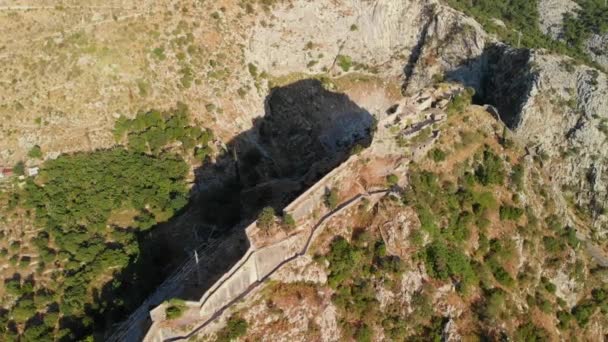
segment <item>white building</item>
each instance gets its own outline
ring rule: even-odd
[[[31,168],[27,168],[26,172],[28,176],[32,177],[38,175],[39,171],[39,167],[29,167]]]

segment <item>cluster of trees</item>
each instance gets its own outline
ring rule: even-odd
[[[187,204],[188,196],[186,181],[188,166],[180,156],[169,154],[149,155],[121,148],[66,155],[44,163],[37,178],[28,180],[21,195],[24,206],[35,213],[36,224],[44,229],[29,242],[38,249],[39,259],[38,269],[56,268],[52,284],[47,281],[37,283],[33,277],[23,280],[18,276],[4,280],[9,295],[15,299],[15,305],[0,314],[2,340],[78,340],[94,332],[95,312],[102,312],[110,306],[123,305],[111,297],[101,296],[102,286],[106,285],[107,279],[119,275],[140,253],[137,240],[139,232],[149,229],[158,221],[166,220]],[[119,227],[112,224],[111,217],[120,212],[129,212],[132,217],[129,224]],[[122,284],[115,282],[109,287],[116,289]]]
[[[343,318],[341,322],[342,331],[346,339],[353,338],[358,341],[371,341],[372,335],[371,327],[375,325],[382,325],[383,321],[388,318],[389,314],[381,311],[376,296],[374,281],[382,283],[394,283],[405,270],[404,263],[399,257],[387,254],[386,247],[382,239],[375,239],[370,233],[364,232],[354,237],[351,243],[342,237],[338,237],[331,243],[330,250],[323,258],[329,262],[329,272],[328,283],[335,291],[332,301],[340,311]],[[387,332],[396,327],[387,327]]]
[[[473,17],[482,24],[487,31],[497,34],[501,39],[513,46],[520,44],[521,47],[532,48],[541,48],[548,49],[560,54],[565,54],[601,69],[601,67],[592,61],[586,53],[581,43],[587,38],[590,32],[605,32],[608,14],[603,0],[576,0],[583,8],[574,16],[570,15],[566,17],[566,42],[558,41],[541,32],[538,25],[540,18],[537,0],[446,0],[449,5]],[[494,19],[501,19],[505,24],[506,28],[496,24]]]
[[[564,255],[578,249],[580,245],[574,229],[564,226],[556,215],[548,215],[544,222],[536,218],[530,208],[521,208],[509,203],[498,204],[492,194],[498,186],[514,193],[513,197],[516,205],[517,192],[522,190],[526,173],[523,165],[512,165],[509,182],[507,182],[507,162],[499,157],[486,145],[473,161],[466,161],[458,169],[456,182],[429,171],[412,168],[409,177],[409,187],[404,191],[403,200],[405,204],[415,207],[422,228],[411,233],[410,241],[418,250],[417,256],[431,277],[453,283],[462,295],[467,296],[474,287],[474,293],[482,292],[483,297],[475,306],[478,319],[489,327],[516,318],[517,327],[512,333],[516,340],[544,340],[550,335],[545,329],[534,324],[524,316],[518,316],[512,296],[518,293],[527,299],[530,308],[536,308],[546,314],[556,316],[560,328],[574,334],[589,323],[595,315],[608,313],[608,289],[593,280],[585,280],[589,287],[594,287],[592,295],[571,308],[556,295],[557,286],[544,276],[539,280],[533,274],[538,271],[528,264],[530,258],[524,258],[525,265],[514,274],[512,266],[518,264],[520,256],[516,243],[509,235],[488,239],[489,218],[498,216],[501,220],[510,220],[524,238],[523,253],[528,253],[541,260],[541,269],[563,268]],[[577,262],[571,266],[573,274],[585,274],[583,262]],[[469,242],[471,229],[476,229],[477,246],[471,249]]]
[[[575,13],[566,13],[564,16],[564,38],[569,45],[580,50],[584,50],[584,43],[590,38],[592,34],[603,34],[608,32],[608,6],[604,0],[576,0],[580,7]]]
[[[141,153],[145,153],[157,155],[165,149],[168,145],[180,142],[184,152],[188,154],[193,155],[200,160],[204,160],[208,156],[211,151],[208,144],[213,138],[213,134],[211,130],[207,129],[202,129],[196,126],[191,126],[189,120],[188,109],[186,105],[182,103],[178,103],[177,107],[170,111],[163,112],[156,110],[138,113],[136,117],[132,119],[121,116],[115,124],[114,133],[116,141],[122,141],[126,136],[128,141],[127,145],[130,150]]]
[[[258,215],[257,220],[257,226],[264,231],[268,232],[274,227],[276,220],[276,213],[273,207],[264,207]],[[281,218],[281,228],[287,231],[293,230],[296,226],[295,220],[290,213],[284,212]]]

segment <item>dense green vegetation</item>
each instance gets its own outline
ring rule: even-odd
[[[129,149],[136,152],[153,154],[157,155],[164,149],[171,146],[177,142],[179,142],[183,151],[188,155],[193,155],[203,161],[210,152],[208,145],[209,141],[213,138],[213,133],[209,130],[204,130],[196,126],[191,126],[188,117],[188,108],[184,104],[178,103],[177,109],[165,112],[161,112],[156,110],[138,113],[136,117],[132,119],[121,116],[115,124],[114,134],[116,141],[122,141],[126,135],[128,142],[127,144]]]
[[[47,226],[51,235],[73,255],[80,255],[77,241],[86,242],[88,238],[78,235],[85,231],[102,234],[113,211],[123,209],[134,209],[138,212],[135,216],[135,226],[141,229],[150,228],[156,220],[170,217],[187,203],[187,192],[184,182],[188,167],[181,158],[169,155],[157,158],[117,148],[109,150],[63,156],[45,163],[37,182],[31,181],[27,184],[26,192],[29,205],[36,209],[37,220]]]
[[[522,208],[518,200],[523,189],[526,173],[522,164],[512,164],[496,155],[490,147],[485,146],[474,158],[456,166],[454,173],[458,181],[446,180],[446,176],[413,167],[409,175],[409,187],[404,192],[403,201],[406,205],[415,207],[421,226],[410,234],[410,243],[416,247],[418,260],[424,264],[428,275],[439,281],[452,283],[463,298],[469,298],[481,294],[482,298],[474,303],[474,315],[480,323],[477,334],[492,339],[497,338],[491,330],[502,324],[513,324],[511,333],[514,340],[539,341],[549,339],[550,333],[530,320],[529,312],[535,309],[558,320],[560,329],[566,329],[575,336],[578,329],[582,329],[599,313],[605,315],[608,311],[608,297],[606,287],[589,277],[586,283],[591,294],[569,310],[562,298],[556,296],[557,287],[548,277],[535,278],[531,258],[540,259],[541,274],[554,274],[555,270],[563,268],[567,253],[578,253],[580,244],[573,229],[565,226],[557,215],[548,215],[543,222],[536,218],[529,207]],[[490,232],[492,223],[501,225],[500,231],[507,231],[509,226],[514,227],[524,240],[523,252],[519,252],[516,242],[507,232],[497,236]],[[577,257],[577,261],[565,268],[579,279],[583,278],[584,263]],[[527,297],[528,309],[523,312],[516,308],[514,296]],[[511,201],[499,203],[493,194],[503,192],[512,193]],[[515,273],[513,268],[523,256],[525,266]],[[471,249],[471,238],[476,238],[476,246]],[[433,334],[432,324],[427,326]],[[510,173],[510,182],[505,181]],[[432,316],[432,311],[425,316]]]
[[[116,124],[115,135],[119,142],[126,138],[127,147],[64,155],[44,163],[37,177],[28,179],[23,189],[14,194],[14,207],[21,206],[28,210],[41,231],[29,241],[13,241],[10,252],[15,265],[25,270],[32,258],[18,255],[22,242],[37,248],[38,256],[37,272],[24,278],[18,273],[4,281],[7,289],[5,303],[15,302],[0,313],[0,341],[22,340],[26,341],[99,339],[107,323],[120,319],[140,301],[156,280],[150,265],[154,251],[140,251],[140,239],[143,233],[159,222],[164,222],[181,210],[188,202],[188,189],[186,183],[188,167],[182,156],[203,159],[210,151],[208,145],[212,133],[189,125],[187,107],[179,104],[177,109],[167,112],[151,111],[139,114],[132,120],[121,117]],[[167,310],[168,318],[177,318],[183,310],[183,304],[173,301]],[[30,157],[40,158],[40,148],[30,151]],[[135,281],[144,282],[136,289],[130,288]]]
[[[39,267],[57,267],[62,271],[55,274],[55,282],[51,284],[28,286],[17,278],[10,280],[14,290],[11,294],[18,299],[9,316],[18,324],[25,324],[25,334],[29,334],[30,325],[40,321],[35,317],[43,317],[44,328],[34,324],[36,330],[49,338],[72,340],[90,333],[92,328],[91,311],[118,304],[111,298],[101,299],[91,295],[94,288],[98,292],[110,276],[117,274],[139,255],[136,232],[148,229],[158,221],[166,220],[187,203],[187,189],[185,183],[187,167],[181,158],[171,155],[154,157],[118,148],[115,149],[61,156],[44,164],[40,174],[35,180],[29,180],[24,190],[25,205],[34,210],[37,224],[44,229],[30,242],[37,247],[41,259]],[[113,217],[124,211],[129,213],[128,224],[123,227],[115,226],[111,221]],[[10,339],[17,329],[8,329],[5,338]]]
[[[333,295],[332,300],[343,316],[340,322],[343,334],[346,339],[353,338],[358,341],[371,341],[372,333],[370,326],[375,325],[381,325],[383,320],[388,317],[387,313],[381,311],[375,295],[374,281],[386,284],[395,283],[401,273],[405,270],[403,262],[396,256],[387,255],[386,247],[381,239],[377,240],[367,233],[363,233],[356,236],[351,244],[342,237],[338,237],[332,242],[330,251],[325,257],[329,264],[330,271],[328,283],[337,292]]]
[[[564,54],[601,69],[598,65],[591,60],[582,48],[581,43],[590,32],[605,30],[606,22],[606,10],[602,0],[584,0],[576,1],[583,6],[582,12],[584,12],[580,19],[576,19],[572,16],[567,17],[566,24],[566,42],[557,41],[542,33],[539,28],[538,0],[444,0],[451,6],[473,17],[482,24],[487,31],[498,35],[500,39],[513,46],[517,47],[519,42],[521,47],[532,48],[545,48],[560,54]],[[496,23],[495,18],[504,22],[504,27]]]
[[[584,43],[590,38],[592,34],[603,34],[608,32],[608,7],[604,0],[576,0],[580,7],[575,13],[566,13],[564,20],[564,38],[569,45],[580,50],[584,49]]]

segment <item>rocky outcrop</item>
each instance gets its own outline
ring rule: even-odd
[[[550,36],[554,39],[560,39],[563,35],[563,18],[566,13],[572,13],[580,7],[575,1],[569,0],[540,0],[538,4],[539,8],[540,20],[539,24],[542,32]]]
[[[488,66],[484,74],[484,87],[479,90],[483,93],[483,100],[497,107],[501,118],[542,162],[552,176],[552,182],[558,184],[566,197],[573,197],[575,204],[591,214],[599,234],[606,234],[605,217],[601,215],[608,199],[606,189],[608,177],[604,171],[608,155],[605,145],[608,135],[608,80],[606,75],[600,71],[584,65],[578,65],[570,58],[547,54],[540,51],[517,50],[503,46],[498,46],[487,51]]]
[[[564,39],[564,16],[567,14],[576,16],[581,7],[578,3],[572,0],[539,0],[539,11],[540,17],[539,26],[541,31],[556,40],[560,40]],[[593,61],[605,68],[608,68],[608,34],[592,34],[587,40],[584,45],[584,50]]]
[[[529,97],[538,76],[532,69],[529,64],[531,60],[531,52],[526,49],[513,49],[501,44],[502,45],[494,45],[487,48],[484,55],[481,59],[485,61],[480,80],[481,86],[476,88],[478,95],[484,103],[489,103],[496,107],[501,115],[501,119],[511,128],[515,128],[521,125],[522,118],[520,114],[525,104],[525,99]]]
[[[428,20],[423,28],[419,41],[419,51],[414,50],[409,63],[405,66],[406,87],[409,93],[417,88],[427,86],[442,78],[443,74],[448,73],[451,79],[475,88],[480,87],[480,75],[484,66],[484,61],[479,57],[483,55],[486,45],[490,40],[481,26],[474,20],[448,7],[440,6],[434,6],[428,15]],[[408,68],[412,68],[410,76]]]
[[[592,59],[607,69],[608,65],[608,34],[602,34],[604,35],[597,34],[593,34],[590,39],[586,42],[585,46],[586,52],[590,55]]]
[[[432,81],[433,77],[475,58],[483,51],[486,35],[479,24],[461,13],[441,4],[435,0],[406,0],[402,1],[382,0],[375,1],[353,0],[338,2],[326,0],[312,2],[299,0],[273,10],[272,26],[262,22],[252,30],[250,44],[244,55],[248,62],[275,76],[297,73],[315,73],[328,72],[336,74],[352,71],[381,74],[400,78],[404,73],[409,90],[413,92]]]

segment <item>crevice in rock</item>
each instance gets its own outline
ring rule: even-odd
[[[404,82],[402,88],[402,92],[405,93],[408,89],[410,81],[414,73],[417,64],[424,48],[426,44],[429,31],[432,24],[436,21],[434,7],[430,6],[427,6],[424,11],[423,17],[427,18],[426,19],[422,27],[418,40],[416,44],[412,50],[407,63],[404,69]]]
[[[481,69],[474,75],[467,74],[465,78],[472,82],[464,85],[474,87],[475,91],[474,104],[489,104],[497,109],[501,120],[511,129],[516,129],[521,123],[521,113],[525,104],[528,100],[538,77],[537,73],[532,70],[532,52],[528,49],[517,49],[501,44],[494,44],[485,48],[483,54],[473,59],[464,61],[461,68],[457,68],[446,73],[446,78],[450,80],[462,81],[464,73],[470,73],[472,69],[466,67],[472,63],[480,63]]]

